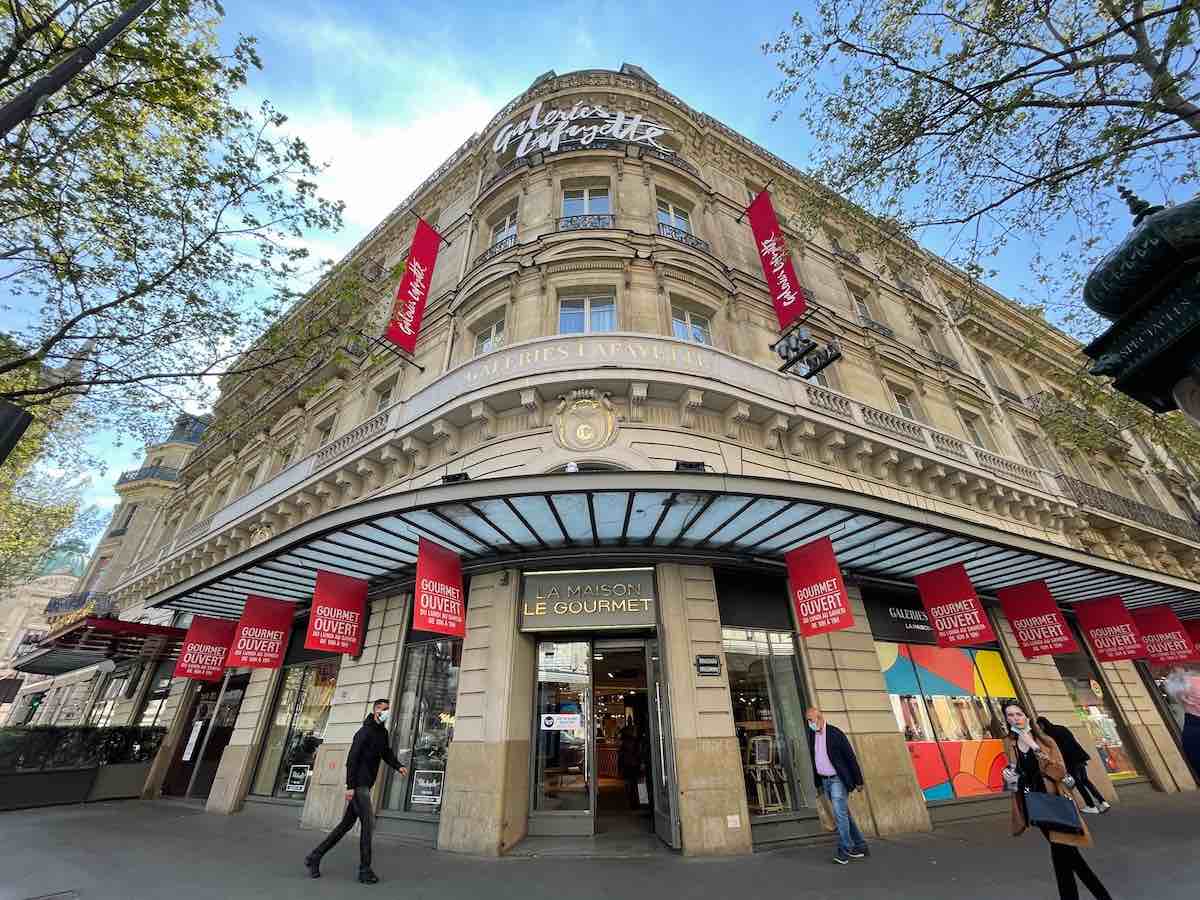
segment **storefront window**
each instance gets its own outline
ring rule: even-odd
[[[905,739],[919,783],[926,800],[944,800],[990,794],[1003,790],[1001,771],[1006,763],[1003,741],[1005,733],[1001,704],[1017,696],[998,649],[943,648],[917,644],[878,641],[874,642],[897,725]]]
[[[390,771],[383,807],[392,810],[435,814],[440,811],[448,749],[453,736],[462,646],[461,639],[442,639],[407,645],[398,701],[394,710],[395,723],[394,748],[397,757],[408,766],[408,775],[404,777]]]
[[[1183,729],[1188,711],[1180,695],[1172,696],[1167,689],[1167,679],[1172,673],[1178,671],[1186,678],[1200,678],[1200,663],[1162,664],[1147,662],[1145,666],[1159,698],[1175,723],[1177,735]]]
[[[335,659],[315,663],[289,666],[284,670],[274,716],[266,738],[252,790],[256,795],[299,800],[303,799],[318,749],[322,742],[336,684],[340,660]]]
[[[589,641],[558,642],[540,641],[537,648],[537,691],[536,712],[539,725],[536,735],[535,811],[588,811],[591,807],[588,748],[592,651]]]
[[[1099,758],[1108,774],[1114,779],[1138,777],[1139,772],[1134,750],[1113,710],[1091,662],[1081,653],[1057,655],[1052,657],[1073,700],[1079,720],[1085,725],[1095,744]]]
[[[101,696],[93,706],[88,718],[88,725],[99,727],[106,727],[110,725],[115,706],[121,697],[128,682],[128,672],[113,673],[103,690]]]
[[[787,813],[814,804],[812,775],[809,759],[804,709],[805,705],[800,695],[794,638],[792,632],[722,627],[722,637],[750,815],[759,816]]]
[[[160,721],[162,711],[169,693],[175,664],[174,660],[165,660],[160,663],[151,677],[151,683],[145,702],[139,715],[136,724],[142,727],[152,727],[158,725],[169,725],[168,722]]]

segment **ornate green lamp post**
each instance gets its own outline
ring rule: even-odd
[[[1084,287],[1084,299],[1089,308],[1112,321],[1112,325],[1083,350],[1094,362],[1090,373],[1114,378],[1113,387],[1158,413],[1179,409],[1200,427],[1200,197],[1174,207],[1152,206],[1122,187],[1120,191],[1134,215],[1134,230],[1093,269]]]

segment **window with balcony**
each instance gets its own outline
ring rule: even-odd
[[[659,224],[686,233],[691,233],[691,225],[690,212],[675,201],[668,199],[658,198],[657,203],[657,219]]]
[[[908,391],[895,387],[891,387],[894,402],[897,410],[901,416],[914,422],[920,421],[912,395]]]
[[[1157,509],[1162,509],[1162,504],[1153,488],[1142,478],[1134,476],[1129,479],[1134,493],[1134,497],[1142,503],[1150,507]]]
[[[374,389],[373,408],[373,414],[377,414],[387,408],[393,401],[396,385],[396,378],[391,378]]]
[[[829,370],[827,369],[816,373],[805,380],[812,384],[831,390],[835,389],[832,383],[830,374],[828,374]]]
[[[672,330],[675,337],[681,340],[694,342],[710,346],[712,345],[711,323],[708,316],[679,305],[673,304],[671,308],[672,316]]]
[[[515,239],[517,232],[517,206],[515,201],[499,213],[498,217],[493,220],[491,228],[491,247],[510,238]]]
[[[856,291],[852,291],[852,300],[855,311],[861,321],[870,321],[874,319],[873,312],[865,294]]]
[[[559,334],[608,332],[616,330],[616,318],[615,299],[611,296],[602,295],[564,298],[560,299],[559,322]]]
[[[476,356],[490,352],[499,348],[504,342],[505,319],[503,309],[498,315],[486,320],[475,329],[474,352]]]
[[[317,434],[316,447],[320,447],[329,442],[332,437],[336,420],[336,417],[331,417],[317,426]]]
[[[239,487],[239,496],[242,496],[249,492],[255,485],[258,475],[260,467],[260,463],[254,463],[243,475]]]
[[[1057,469],[1054,459],[1049,450],[1041,439],[1034,435],[1027,432],[1022,431],[1017,434],[1022,451],[1029,463],[1034,467],[1053,471]]]
[[[995,450],[989,430],[979,415],[960,409],[958,413],[963,426],[965,435],[973,444],[991,450]]]
[[[559,222],[559,230],[568,230],[594,228],[611,228],[615,224],[612,212],[610,190],[607,184],[564,188],[563,192],[562,217]]]

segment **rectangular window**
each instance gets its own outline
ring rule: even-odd
[[[97,727],[107,727],[112,724],[112,717],[116,704],[120,700],[128,682],[127,674],[114,674],[110,678],[103,691],[101,697],[93,707],[88,717],[87,725]]]
[[[608,332],[616,330],[615,299],[607,296],[593,297],[565,298],[560,301],[559,334]]]
[[[959,415],[964,427],[965,435],[976,445],[988,449],[992,449],[990,434],[979,416],[973,413],[960,410]]]
[[[611,210],[609,188],[605,186],[565,190],[563,196],[563,210],[562,214],[564,218],[585,215],[609,214]]]
[[[873,319],[872,311],[864,295],[854,292],[852,294],[855,311],[861,320],[869,320]]]
[[[376,389],[375,396],[374,412],[379,413],[391,404],[396,381],[392,380]]]
[[[913,406],[910,395],[904,391],[893,389],[893,395],[898,412],[903,417],[916,422],[918,419]]]
[[[1030,464],[1036,467],[1052,471],[1055,467],[1053,459],[1046,447],[1039,438],[1027,432],[1019,432],[1019,438],[1023,452]]]
[[[1084,725],[1094,741],[1097,753],[1105,770],[1114,781],[1138,777],[1139,769],[1132,742],[1128,740],[1123,724],[1116,718],[1107,695],[1100,684],[1099,675],[1082,653],[1052,655],[1052,659],[1074,703],[1078,722]]]
[[[317,426],[317,442],[316,446],[320,447],[329,442],[332,437],[335,423],[335,418],[330,418],[325,422]]]
[[[826,369],[818,372],[806,380],[810,383],[815,384],[827,389],[832,389],[831,383],[826,373]]]
[[[285,668],[273,718],[267,734],[252,788],[253,794],[289,799],[303,799],[318,749],[322,743],[336,685],[339,659],[306,665],[293,665]]]
[[[492,226],[491,241],[491,245],[493,246],[511,237],[515,237],[517,233],[517,210],[515,205],[511,210],[501,216]]]
[[[660,224],[668,227],[677,229],[686,233],[691,233],[689,212],[672,202],[660,198],[657,202],[657,219]]]
[[[505,321],[503,315],[490,324],[482,327],[476,334],[474,352],[476,356],[493,351],[503,345]]]
[[[405,647],[403,672],[393,718],[396,724],[392,747],[398,758],[409,766],[407,777],[389,770],[383,806],[390,810],[437,814],[440,810],[449,744],[453,737],[459,676],[463,643],[461,639],[443,639],[413,644]]]
[[[671,309],[672,313],[672,327],[674,336],[680,340],[689,341],[711,346],[712,342],[710,321],[707,317],[685,308],[673,305]]]
[[[591,706],[592,650],[590,641],[557,641],[539,641],[536,650],[537,667],[535,712],[539,721],[544,715],[574,716],[573,725],[559,730],[537,729],[535,746],[534,811],[586,811],[591,809],[590,764],[588,757],[589,729],[594,718]]]

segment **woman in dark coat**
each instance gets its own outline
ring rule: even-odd
[[[1085,804],[1081,811],[1094,814],[1107,812],[1111,807],[1090,779],[1087,769],[1087,764],[1091,757],[1078,741],[1068,727],[1052,723],[1043,716],[1039,716],[1036,721],[1041,730],[1057,744],[1064,759],[1068,772],[1075,779],[1075,787]]]
[[[1023,796],[1024,792],[1044,792],[1075,799],[1072,795],[1073,781],[1070,777],[1058,746],[1030,721],[1019,703],[1012,701],[1005,704],[1003,711],[1011,732],[1004,742],[1009,763],[1004,780],[1016,779],[1016,790],[1013,795],[1011,822],[1013,835],[1021,835],[1028,827]],[[1042,830],[1050,845],[1051,855],[1061,900],[1079,900],[1077,877],[1098,900],[1112,900],[1111,896],[1084,859],[1078,848],[1092,846],[1092,838],[1081,816],[1082,834]]]

